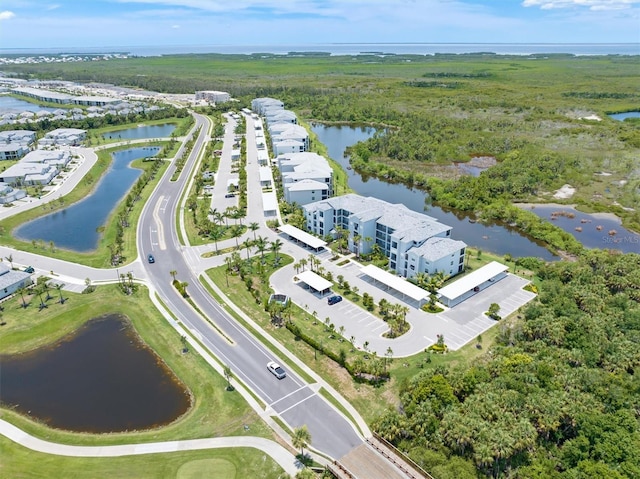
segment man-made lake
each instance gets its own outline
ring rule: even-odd
[[[130,163],[135,159],[154,156],[160,151],[160,147],[138,147],[112,153],[112,165],[97,185],[95,191],[89,196],[67,208],[39,218],[24,224],[16,230],[15,236],[24,241],[41,240],[48,244],[52,241],[56,247],[82,252],[86,252],[96,249],[101,235],[99,228],[104,225],[109,215],[122,199],[141,174],[141,170],[130,167]]]
[[[189,393],[175,376],[141,340],[127,319],[117,315],[109,315],[89,321],[76,332],[54,344],[28,353],[1,357],[2,371],[0,379],[1,400],[3,404],[52,427],[66,430],[96,433],[117,432],[147,429],[171,423],[187,411],[191,402]]]
[[[629,111],[631,112],[626,112],[607,115],[612,118],[616,120],[623,121],[628,118],[640,118],[640,111]]]
[[[35,112],[42,111],[50,111],[52,112],[56,110],[56,108],[49,107],[45,107],[23,100],[13,97],[5,95],[0,95],[0,114],[11,112],[15,112],[15,113],[27,111]]]
[[[526,207],[540,217],[548,220],[565,231],[570,233],[587,248],[616,249],[626,253],[640,253],[640,236],[622,227],[619,219],[612,215],[606,214],[589,214],[580,212],[571,207],[555,205],[535,205],[534,208]]]
[[[401,203],[413,210],[427,214],[452,227],[452,238],[461,240],[471,246],[502,255],[509,253],[514,257],[534,256],[549,260],[557,258],[539,243],[521,234],[516,230],[505,225],[493,224],[471,223],[468,216],[460,212],[445,211],[437,206],[426,207],[428,196],[424,191],[409,188],[401,184],[392,184],[373,178],[364,178],[353,170],[347,170],[349,186],[358,194],[378,198],[391,203]],[[327,148],[330,156],[346,169],[349,165],[349,158],[344,156],[344,152],[347,147],[369,138],[375,133],[375,129],[370,127],[334,126],[312,123],[311,128],[318,138]]]
[[[176,126],[175,124],[163,124],[161,125],[142,125],[137,127],[109,132],[102,135],[103,139],[116,139],[120,140],[137,139],[146,139],[170,137]]]

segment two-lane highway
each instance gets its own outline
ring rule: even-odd
[[[293,428],[306,424],[312,436],[312,447],[336,459],[341,457],[363,442],[352,426],[343,416],[318,394],[317,385],[308,384],[291,370],[281,358],[276,357],[246,330],[229,316],[202,286],[185,261],[182,247],[177,236],[176,213],[181,206],[180,201],[181,195],[195,171],[196,161],[205,143],[209,127],[209,120],[201,115],[195,115],[196,125],[203,126],[178,181],[170,181],[175,166],[170,166],[143,211],[138,228],[138,245],[141,257],[146,258],[149,253],[154,255],[155,263],[145,265],[149,280],[172,313],[202,340],[203,344],[215,355],[232,369],[233,373],[256,393],[267,405],[267,409],[282,417]],[[206,318],[196,313],[171,284],[173,270],[179,281],[188,283],[187,290],[191,298]],[[287,377],[279,380],[267,370],[266,365],[271,360],[276,360],[287,369]],[[234,131],[228,131],[224,140],[232,140]]]

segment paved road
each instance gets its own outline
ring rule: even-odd
[[[139,250],[142,254],[153,253],[156,259],[154,264],[145,264],[146,275],[153,284],[171,312],[190,329],[197,332],[203,343],[261,398],[274,413],[279,415],[293,428],[306,424],[312,434],[312,447],[334,458],[339,458],[363,441],[352,425],[317,393],[317,387],[308,384],[290,369],[285,379],[278,380],[266,370],[266,363],[274,358],[286,366],[286,361],[275,356],[230,317],[200,284],[199,280],[185,260],[184,250],[177,238],[177,228],[174,211],[185,206],[180,196],[192,175],[198,154],[207,137],[208,123],[205,116],[195,115],[197,124],[205,126],[198,137],[191,154],[178,181],[171,182],[172,168],[167,172],[143,210],[138,230]],[[177,280],[189,283],[187,289],[191,298],[205,317],[198,314],[180,297],[171,283],[170,271],[177,271]]]
[[[276,442],[263,438],[250,436],[213,438],[175,441],[105,446],[76,446],[54,443],[37,438],[0,419],[0,434],[33,451],[61,456],[103,458],[176,452],[237,447],[254,448],[262,451],[267,454],[275,461],[289,474],[293,476],[299,471],[299,464],[294,455]]]

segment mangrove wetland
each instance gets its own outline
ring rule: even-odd
[[[392,442],[437,479],[487,477],[576,479],[640,477],[640,291],[640,120],[631,115],[622,121],[608,115],[640,110],[640,56],[500,55],[486,54],[440,55],[171,55],[87,63],[16,65],[11,68],[20,77],[109,83],[170,93],[192,93],[196,90],[225,90],[238,100],[232,108],[248,107],[252,98],[268,96],[280,99],[305,122],[373,126],[377,133],[350,148],[350,167],[362,175],[425,190],[429,202],[481,222],[500,221],[543,243],[562,259],[546,262],[538,258],[518,258],[519,265],[531,271],[538,298],[462,351],[425,360],[395,361],[390,370],[390,380],[374,386],[346,377],[342,390],[381,436]],[[545,203],[582,212],[615,214],[630,234],[603,230],[601,247],[585,248],[579,238],[555,226],[553,219],[532,213],[532,205]],[[625,254],[609,249],[612,238],[638,247]],[[483,165],[482,174],[461,174],[459,164]],[[221,107],[202,109],[214,116],[230,106]]]

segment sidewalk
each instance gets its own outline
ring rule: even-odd
[[[89,457],[100,458],[188,451],[236,447],[255,448],[267,454],[283,468],[287,474],[293,476],[300,470],[296,467],[297,461],[294,455],[276,442],[263,438],[251,436],[241,437],[237,436],[161,442],[105,446],[74,446],[55,443],[39,439],[0,419],[0,434],[31,450],[47,454],[71,457]]]

